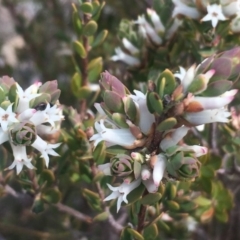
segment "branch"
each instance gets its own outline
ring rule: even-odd
[[[64,212],[80,220],[88,223],[92,223],[92,218],[87,215],[84,214],[72,208],[61,203],[58,203],[53,205],[53,206],[57,207],[59,211]]]

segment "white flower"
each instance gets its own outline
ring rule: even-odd
[[[203,155],[207,154],[208,150],[207,148],[202,146],[196,145],[191,146],[185,145],[181,146],[177,149],[183,151],[187,151],[194,152],[194,156],[197,157],[199,157]]]
[[[177,72],[173,75],[178,78],[182,81],[183,80],[185,76],[187,71],[186,70],[186,69],[180,66],[179,67],[179,72]]]
[[[182,126],[182,127],[169,131],[161,142],[160,145],[161,149],[164,151],[165,151],[169,148],[173,146],[176,146],[179,141],[186,135],[189,129],[188,127]]]
[[[8,127],[8,125],[14,122],[18,122],[17,118],[16,120],[16,115],[12,110],[12,105],[14,104],[10,104],[5,111],[4,109],[0,107],[0,121],[1,127],[4,132],[7,131]]]
[[[230,17],[236,14],[240,11],[240,0],[230,1],[226,1],[220,0],[220,1],[222,8],[223,13],[226,17]]]
[[[169,27],[171,28],[168,28],[165,35],[166,39],[170,39],[177,30],[182,24],[183,21],[178,19],[179,18],[175,18],[171,26]]]
[[[125,49],[126,49],[133,55],[137,54],[139,53],[139,49],[134,46],[127,38],[123,38],[122,41],[123,44]]]
[[[143,34],[143,37],[147,37],[150,38],[151,41],[157,45],[163,44],[162,43],[162,38],[158,35],[158,31],[148,23],[144,16],[139,16],[137,21],[134,22],[137,24],[139,24],[140,30]]]
[[[123,128],[125,129],[115,128],[109,128],[105,127],[104,123],[104,119],[102,119],[98,122],[95,122],[95,129],[96,129],[98,133],[93,135],[89,140],[91,141],[95,141],[93,146],[97,146],[98,143],[102,141],[106,141],[107,146],[119,145],[124,147],[128,149],[131,149],[142,146],[145,143],[141,140],[137,140],[132,134],[129,129]]]
[[[47,155],[58,156],[60,155],[53,150],[55,148],[56,148],[62,144],[60,143],[54,144],[50,144],[46,142],[38,136],[37,137],[36,139],[31,146],[38,150],[41,154],[41,157],[44,158],[47,168],[49,164],[49,156]]]
[[[147,13],[151,20],[157,33],[160,33],[165,31],[165,27],[164,27],[158,14],[152,9],[149,9],[148,7],[147,12]]]
[[[61,110],[55,105],[51,107],[50,108],[50,104],[48,103],[45,109],[46,110],[41,111],[37,111],[29,120],[36,126],[37,126],[43,123],[47,123],[47,122],[51,124],[51,126],[55,127],[55,122],[58,122],[62,120],[63,119],[63,115],[61,114]]]
[[[138,108],[139,112],[139,121],[138,125],[140,128],[142,133],[146,134],[147,136],[150,132],[152,125],[155,121],[155,119],[154,115],[150,113],[146,104],[146,95],[139,91],[135,90],[134,91],[135,95],[130,95],[130,96],[133,100]]]
[[[17,113],[21,113],[26,110],[29,109],[29,102],[33,99],[41,95],[36,93],[36,89],[38,88],[40,83],[38,82],[32,85],[24,91],[23,90],[19,85],[20,84],[16,83],[17,90],[17,94],[19,98],[19,100],[17,108]]]
[[[164,175],[164,174],[166,167],[167,160],[166,158],[163,154],[159,154],[154,156],[153,157],[155,161],[154,165],[153,166],[153,178],[154,184],[158,187]]]
[[[188,17],[192,19],[199,19],[201,15],[199,11],[195,8],[194,7],[190,7],[186,5],[182,2],[180,1],[182,0],[172,0],[172,1],[175,5],[175,7],[172,14],[172,18],[175,18],[178,14],[183,15]]]
[[[234,97],[238,91],[239,90],[234,89],[233,90],[227,91],[223,94],[219,96],[215,97],[193,97],[191,101],[195,102],[199,102],[202,105],[203,109],[214,109],[221,108],[230,103],[234,98]]]
[[[140,65],[140,61],[139,59],[128,54],[122,51],[122,49],[118,47],[118,48],[115,49],[115,51],[116,55],[112,56],[111,59],[111,60],[116,61],[121,61],[131,66],[138,66]]]
[[[27,157],[26,150],[26,146],[16,146],[12,144],[11,145],[14,157],[14,161],[13,162],[8,168],[9,169],[13,169],[15,166],[18,175],[21,171],[24,165],[28,167],[29,169],[33,169],[34,167],[31,162],[31,159]]]
[[[223,21],[227,19],[223,14],[221,5],[213,4],[207,6],[207,10],[208,14],[200,20],[203,21],[210,21],[212,22],[212,26],[215,28],[217,25],[219,20]]]
[[[114,187],[109,184],[107,184],[110,190],[113,191],[109,196],[104,199],[104,201],[107,201],[118,198],[117,199],[117,212],[119,211],[122,202],[128,203],[127,196],[127,195],[141,184],[141,180],[140,178],[130,183],[129,184],[124,182],[120,186],[116,187]]]
[[[230,117],[231,113],[224,109],[214,109],[210,110],[205,110],[200,112],[194,113],[186,113],[185,115],[185,119],[190,123],[197,126],[198,125],[209,123],[218,122],[227,122],[229,121],[228,117]]]

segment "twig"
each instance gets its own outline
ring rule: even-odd
[[[121,230],[122,232],[123,226],[117,221],[116,221],[112,214],[111,215],[108,205],[107,207],[104,201],[105,196],[103,191],[99,183],[100,182],[96,182],[96,187],[102,203],[102,205],[105,211],[109,214],[108,221],[111,226],[117,234],[120,234]],[[97,175],[97,169],[94,162],[92,160],[91,165],[91,169],[94,177],[95,176]]]
[[[144,228],[145,223],[145,219],[147,208],[147,206],[143,205],[141,205],[140,210],[138,214],[138,222],[137,231],[141,234]],[[144,197],[147,193],[148,195],[148,191],[146,189],[143,194]]]
[[[92,218],[87,215],[84,214],[72,208],[61,203],[56,203],[58,204],[53,205],[58,208],[59,211],[64,212],[80,220],[88,223],[92,223]]]

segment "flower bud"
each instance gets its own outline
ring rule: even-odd
[[[20,123],[13,124],[15,125],[10,129],[10,136],[13,144],[15,145],[19,145],[30,146],[36,139],[36,131],[35,127],[32,123],[28,122],[20,122]]]

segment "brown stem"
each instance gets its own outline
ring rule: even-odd
[[[92,218],[87,215],[84,214],[72,208],[61,203],[58,203],[53,206],[55,206],[59,209],[58,210],[66,213],[80,220],[88,223],[92,223]]]
[[[138,214],[138,222],[137,231],[141,234],[144,228],[145,216],[146,216],[147,206],[143,205],[141,205],[140,210]],[[146,189],[145,192],[144,191],[143,196],[145,196],[148,192]]]
[[[87,70],[88,64],[88,55],[89,49],[90,51],[88,37],[84,36],[83,37],[83,46],[86,51],[86,57],[82,59],[81,63],[82,81],[82,87],[87,86],[88,84],[88,74]],[[87,104],[86,99],[85,99],[80,102],[80,112],[82,120],[84,119],[86,110],[87,108]],[[89,22],[90,18],[91,17],[87,14],[84,14],[83,17],[83,25],[85,25]],[[90,2],[90,0],[89,0],[85,2]]]

